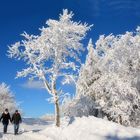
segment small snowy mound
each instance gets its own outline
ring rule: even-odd
[[[69,125],[64,127],[56,128],[55,126],[49,127],[39,133],[42,135],[45,135],[46,137],[51,139],[54,140],[129,140],[136,140],[140,139],[140,129],[138,129],[130,127],[125,127],[118,124],[101,119],[93,117],[84,117],[80,118],[75,118],[75,119],[72,124]]]

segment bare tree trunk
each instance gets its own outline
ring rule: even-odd
[[[56,89],[56,79],[54,78],[52,79],[51,88],[50,87],[44,75],[42,73],[42,78],[44,82],[46,88],[48,92],[52,95],[53,95],[54,99],[55,109],[55,124],[58,128],[60,125],[60,113],[59,104],[59,100]]]
[[[58,128],[60,125],[60,115],[59,104],[57,94],[55,94],[55,103],[54,101],[55,105],[55,124]]]
[[[119,116],[119,122],[118,123],[122,125],[122,118],[120,114]]]

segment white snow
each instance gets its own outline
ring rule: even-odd
[[[63,120],[62,126],[59,128],[56,127],[50,123],[44,122],[39,120],[35,120],[33,119],[27,120],[22,124],[21,125],[20,132],[25,131],[17,136],[13,135],[13,127],[11,124],[8,128],[8,134],[6,134],[2,136],[2,132],[0,135],[0,140],[139,140],[140,138],[140,130],[139,128],[125,127],[118,124],[101,119],[90,116],[90,117],[75,118],[71,124],[68,124],[69,120],[68,118]],[[2,131],[2,125],[0,125],[0,131]],[[30,122],[28,126],[27,121]]]

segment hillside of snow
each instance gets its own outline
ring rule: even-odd
[[[136,128],[129,127],[125,127],[112,122],[93,117],[83,117],[81,118],[77,118],[70,120],[66,118],[62,120],[62,126],[59,128],[55,127],[51,122],[47,122],[37,119],[27,119],[23,121],[25,122],[21,124],[20,129],[20,134],[16,136],[14,135],[13,134],[13,127],[11,124],[8,128],[8,134],[3,135],[2,132],[2,123],[0,126],[0,140],[140,140],[140,129]]]

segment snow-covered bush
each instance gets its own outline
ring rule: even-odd
[[[7,107],[9,109],[9,113],[10,111],[11,113],[15,111],[16,108],[17,110],[17,106],[15,100],[15,99],[11,91],[10,90],[9,85],[8,87],[5,83],[1,83],[3,84],[0,84],[0,112],[3,112]]]
[[[78,97],[79,96],[75,97],[72,99],[69,98],[64,100],[63,104],[61,106],[62,112],[63,114],[61,115],[65,116],[74,117],[91,116],[90,115],[101,117],[100,115],[102,115],[100,111],[101,111],[99,106],[97,106],[91,97],[87,96],[80,96]]]

